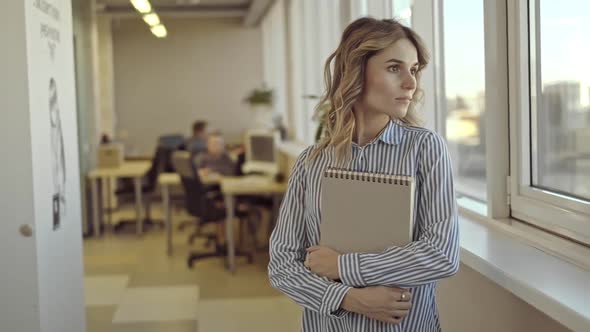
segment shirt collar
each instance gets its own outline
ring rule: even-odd
[[[380,140],[385,143],[395,145],[400,143],[403,135],[404,131],[403,125],[399,124],[397,120],[390,120],[387,126],[378,138]]]

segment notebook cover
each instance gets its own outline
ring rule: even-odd
[[[380,252],[392,246],[402,247],[411,242],[413,226],[414,193],[415,181],[412,177],[375,174],[328,169],[322,178],[320,241],[321,245],[330,247],[342,253],[361,252]]]

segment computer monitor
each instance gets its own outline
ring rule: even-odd
[[[277,145],[280,139],[280,135],[278,131],[250,130],[246,134],[246,159],[242,169],[245,174],[252,173],[259,173],[271,175],[275,175],[279,172],[278,159],[278,154]]]

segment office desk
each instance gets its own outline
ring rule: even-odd
[[[92,197],[93,219],[94,231],[96,236],[100,236],[100,227],[102,223],[102,213],[103,207],[97,204],[102,197],[102,187],[99,192],[99,186],[101,181],[106,180],[109,184],[111,179],[126,178],[132,178],[134,182],[136,210],[137,226],[137,234],[143,233],[143,216],[142,193],[141,179],[151,167],[151,161],[126,161],[118,167],[95,169],[88,173],[88,178],[91,183]]]
[[[279,196],[283,194],[286,190],[287,186],[286,182],[280,183],[276,182],[272,179],[267,177],[253,176],[246,176],[244,177],[223,177],[220,182],[221,190],[225,198],[226,216],[225,224],[228,258],[228,267],[231,273],[235,273],[235,248],[232,223],[234,215],[235,196],[256,195],[273,195],[273,216],[277,215]]]
[[[253,176],[245,176],[243,177],[223,177],[207,178],[203,179],[203,183],[210,184],[219,183],[225,200],[226,215],[225,224],[226,237],[228,254],[228,267],[231,272],[235,272],[235,247],[233,233],[232,221],[235,217],[234,212],[235,196],[240,195],[273,195],[273,215],[277,216],[278,205],[280,197],[285,191],[287,187],[287,183],[278,183],[267,177]],[[175,173],[161,173],[157,181],[161,187],[167,236],[167,243],[166,248],[168,255],[172,255],[172,223],[170,213],[169,187],[172,185],[180,185],[181,181],[180,176]]]

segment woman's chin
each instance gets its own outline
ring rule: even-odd
[[[396,108],[389,110],[388,115],[393,119],[400,119],[404,118],[407,114],[407,107],[403,108]]]

